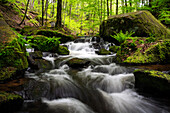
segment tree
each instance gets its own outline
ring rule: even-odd
[[[28,0],[26,7],[25,13],[23,18],[20,24],[18,25],[21,25],[24,21],[27,13],[28,7],[30,0]]]
[[[118,0],[116,0],[116,15],[118,15]]]
[[[61,21],[62,8],[62,0],[58,0],[57,7],[57,20],[55,26],[55,27],[59,28],[63,27],[61,25],[62,19]]]
[[[109,1],[107,0],[107,17],[109,17]]]
[[[42,0],[42,25],[43,27],[44,19],[44,0]]]
[[[45,10],[46,16],[46,27],[47,25],[47,16],[48,4],[48,0],[46,0]]]

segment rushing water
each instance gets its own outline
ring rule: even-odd
[[[94,47],[95,43],[95,40],[88,39],[83,42],[72,42],[66,43],[70,51],[70,55],[66,56],[53,57],[53,56],[48,55],[43,59],[49,60],[53,64],[53,68],[43,73],[31,73],[27,72],[26,75],[30,80],[28,82],[24,87],[24,90],[20,94],[24,96],[25,100],[23,107],[19,113],[169,113],[168,108],[160,103],[153,100],[140,95],[136,92],[134,87],[135,79],[133,73],[132,73],[134,69],[132,68],[120,66],[114,63],[115,54],[109,55],[104,55],[100,56],[95,53],[97,47]],[[73,58],[77,58],[86,59],[94,63],[94,64],[82,69],[73,69],[64,63]],[[55,60],[59,59],[64,58],[64,60],[59,61],[56,67]],[[99,45],[107,49],[109,44]]]

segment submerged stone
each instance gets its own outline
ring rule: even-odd
[[[131,36],[144,37],[148,37],[151,35],[155,36],[153,37],[169,38],[170,34],[170,31],[162,24],[148,11],[136,11],[138,12],[134,12],[125,14],[116,15],[112,16],[108,19],[102,22],[102,23],[100,26],[100,36],[105,40],[117,42],[109,35],[115,35],[115,34],[120,32],[121,30],[124,34],[127,31],[131,32],[132,31],[135,33]]]
[[[135,81],[135,87],[142,91],[150,93],[157,96],[161,96],[170,98],[169,96],[170,94],[170,76],[169,74],[165,74],[159,71],[149,70],[139,69],[134,71]]]

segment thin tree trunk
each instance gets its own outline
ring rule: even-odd
[[[55,27],[59,28],[63,27],[61,26],[62,20],[61,18],[62,14],[62,0],[58,0],[57,9],[57,19]]]
[[[102,0],[101,1],[101,17],[100,22],[102,22]]]
[[[44,23],[44,0],[42,0],[42,27]]]
[[[149,0],[149,7],[152,7],[152,0]]]
[[[109,1],[107,0],[107,19],[109,16]]]
[[[122,13],[124,14],[125,13],[124,10],[125,6],[124,5],[124,0],[121,0],[122,8]]]
[[[26,7],[25,13],[23,18],[20,24],[19,23],[19,27],[24,21],[27,13],[28,7],[30,0],[28,0]]]
[[[48,0],[46,0],[45,12],[46,14],[46,27],[47,25],[47,17],[48,5]]]
[[[116,15],[118,15],[118,0],[116,0]]]
[[[125,5],[126,13],[128,13],[127,6],[127,0],[125,0]]]
[[[130,7],[129,12],[133,11],[131,10],[132,8],[132,0],[129,0],[129,3]]]
[[[105,0],[104,1],[104,21],[105,19]]]
[[[110,0],[110,15],[112,15],[112,0]]]

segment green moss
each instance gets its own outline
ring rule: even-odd
[[[35,35],[29,39],[31,40],[29,41],[31,46],[36,50],[46,52],[54,52],[54,53],[58,51],[59,43],[61,42],[57,41],[60,39],[58,38],[52,37],[54,38],[49,38],[45,36],[39,35]]]
[[[2,81],[12,78],[14,74],[15,76],[16,72],[17,69],[13,67],[8,67],[6,68],[2,68],[0,71],[0,81]]]
[[[11,100],[22,99],[22,97],[18,95],[12,93],[8,93],[0,91],[0,103],[5,102],[7,102]]]
[[[67,47],[61,46],[63,45],[60,45],[57,51],[58,54],[61,55],[69,55],[69,49],[68,51]]]
[[[100,55],[110,55],[111,53],[111,52],[103,48],[104,49],[99,49],[101,50],[97,53]]]
[[[115,46],[110,46],[109,49],[110,52],[114,52],[115,53],[119,50],[119,46],[117,46],[113,45]]]
[[[22,49],[17,40],[18,39],[14,39],[11,43],[3,44],[0,45],[0,68],[7,67],[11,67],[9,66],[17,68],[18,70],[22,70],[27,68],[28,66],[28,64],[26,56],[25,48],[23,46]]]
[[[141,53],[141,48],[138,48],[136,52],[132,55],[128,57],[128,58],[124,60],[124,63],[169,63],[170,61],[169,62],[170,58],[169,60],[170,56],[170,43],[166,41],[162,42],[160,42],[154,45],[153,45],[146,50],[144,51],[146,52]]]
[[[90,62],[84,59],[74,58],[70,60],[65,63],[68,64],[70,67],[75,68],[82,68],[89,65]]]

